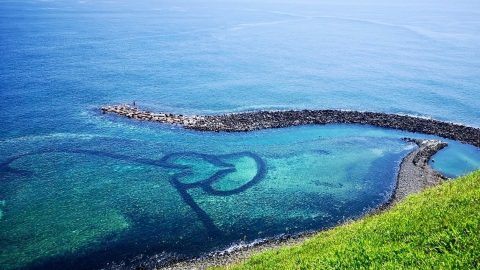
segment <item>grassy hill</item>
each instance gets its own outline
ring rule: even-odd
[[[300,245],[270,250],[257,254],[241,264],[228,266],[222,269],[384,269],[480,269],[480,170],[467,176],[447,182],[441,185],[409,197],[386,212],[376,215],[369,216],[357,221],[320,233]]]

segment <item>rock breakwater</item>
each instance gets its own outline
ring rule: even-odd
[[[408,138],[404,138],[405,141],[414,143],[419,147],[414,150],[402,160],[397,177],[397,184],[390,201],[386,206],[390,206],[392,203],[396,203],[400,201],[410,194],[417,193],[425,189],[436,185],[447,179],[447,178],[434,170],[428,163],[432,156],[449,144],[438,140],[425,140]]]
[[[371,112],[332,110],[299,110],[277,111],[261,111],[237,113],[217,115],[197,116],[187,116],[178,114],[164,113],[157,113],[141,110],[136,107],[127,105],[113,105],[101,107],[102,113],[113,113],[122,116],[138,120],[180,125],[185,128],[202,131],[227,132],[236,132],[249,131],[272,128],[278,128],[303,125],[320,124],[331,124],[335,123],[346,124],[355,124],[370,125],[374,126],[428,134],[459,141],[480,147],[480,128],[471,127],[463,125],[431,119],[405,115]]]

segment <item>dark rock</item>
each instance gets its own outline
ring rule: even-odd
[[[191,116],[177,115],[169,113],[165,114],[157,114],[145,111],[142,111],[128,105],[115,105],[113,106],[106,106],[101,108],[102,112],[114,113],[119,115],[142,120],[182,125],[184,128],[202,131],[227,132],[243,132],[271,128],[278,128],[310,124],[316,124],[321,125],[333,123],[371,125],[385,128],[389,128],[440,136],[446,138],[456,140],[476,146],[480,148],[480,129],[472,127],[435,120],[404,115],[370,112],[348,111],[337,110],[265,111],[250,112],[231,114],[203,116]],[[163,118],[152,117],[155,115],[164,115]]]

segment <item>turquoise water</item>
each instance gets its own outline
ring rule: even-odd
[[[0,243],[0,269],[67,269],[130,268],[140,265],[160,265],[176,258],[185,258],[273,237],[329,227],[362,214],[386,201],[392,193],[399,162],[414,146],[399,140],[403,137],[434,138],[429,136],[355,125],[308,126],[234,134],[194,132],[175,127],[130,121],[100,114],[96,109],[103,104],[135,101],[143,107],[160,111],[207,114],[260,109],[333,108],[405,113],[480,126],[479,4],[473,1],[415,2],[387,3],[371,1],[361,3],[342,1],[334,3],[304,1],[294,4],[267,1],[245,2],[157,2],[21,1],[5,1],[0,4]],[[450,145],[435,156],[431,166],[448,176],[455,177],[480,168],[480,149],[448,140]]]

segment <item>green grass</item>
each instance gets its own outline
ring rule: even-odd
[[[270,250],[255,255],[241,264],[233,265],[217,269],[480,269],[480,170],[467,176],[446,183],[409,197],[386,212],[364,218],[320,233],[299,245]]]

